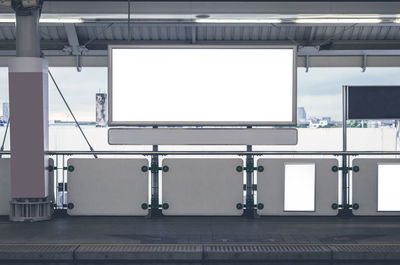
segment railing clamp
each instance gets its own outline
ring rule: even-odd
[[[236,169],[237,172],[243,172],[244,169],[247,172],[255,172],[253,171],[263,172],[265,167],[261,166],[254,167],[254,164],[252,163],[247,163],[249,164],[245,167],[241,166],[237,166]]]
[[[238,210],[247,209],[255,209],[262,210],[264,208],[264,204],[260,203],[256,204],[257,205],[250,203],[249,204],[249,205],[244,204],[240,203],[238,203],[237,202],[236,207]]]
[[[156,163],[152,163],[151,166],[151,167],[146,166],[142,166],[141,168],[142,172],[152,171],[150,172],[152,173],[157,173],[159,171],[167,172],[169,171],[169,167],[167,166],[159,167]]]
[[[164,203],[160,205],[160,203],[158,206],[154,207],[150,204],[144,203],[141,205],[141,207],[144,211],[145,210],[154,208],[159,209],[161,208],[165,210],[169,209],[169,205],[168,203]]]
[[[331,206],[333,210],[342,209],[346,208],[341,204],[333,203]],[[359,204],[357,203],[355,203],[351,205],[347,205],[347,208],[355,210],[358,210],[359,208]]]
[[[342,170],[346,172],[352,171],[355,172],[359,172],[359,168],[360,169],[358,166],[350,167],[343,167],[333,166],[332,169],[333,172],[339,172],[337,171]]]
[[[252,187],[253,191],[257,191],[257,184],[253,184]],[[247,185],[245,184],[243,184],[243,190],[247,190]]]
[[[56,170],[67,170],[71,172],[74,171],[74,167],[73,166],[65,167],[54,167],[56,166],[49,165],[47,168],[48,171],[51,172],[55,171]]]

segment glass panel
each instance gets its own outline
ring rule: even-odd
[[[284,197],[284,211],[315,211],[315,164],[285,164],[285,174]]]
[[[386,164],[384,165],[378,165],[378,211],[400,211],[400,194],[399,190],[400,184],[400,166],[398,163],[397,165],[393,164],[393,165]]]

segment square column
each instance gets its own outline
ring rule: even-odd
[[[48,64],[46,60],[40,58],[28,57],[16,57],[9,60],[9,80],[10,124],[11,170],[11,197],[14,199],[43,199],[47,197],[49,193],[48,166],[48,158],[45,153],[48,149]]]

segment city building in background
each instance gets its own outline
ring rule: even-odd
[[[9,118],[9,103],[7,102],[3,102],[2,106],[3,116],[3,120],[7,122],[8,122]]]
[[[107,108],[108,104],[107,103],[107,94],[105,93],[96,93],[96,127],[103,127],[107,126]]]
[[[306,112],[304,107],[298,107],[297,110],[297,118],[298,122],[302,122],[306,121]]]

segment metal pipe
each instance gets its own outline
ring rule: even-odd
[[[242,156],[251,155],[257,156],[266,155],[317,155],[340,156],[345,155],[352,156],[375,155],[380,156],[393,155],[391,156],[400,155],[400,152],[384,151],[345,151],[347,152],[339,151],[249,151],[182,151],[47,151],[46,154],[49,155],[65,155],[69,156],[74,155],[91,155],[95,154],[100,155],[143,155],[147,156],[156,155],[220,155],[237,155]],[[4,151],[0,153],[1,154],[10,154],[10,151]]]
[[[159,155],[163,156],[168,155],[237,155],[241,156],[252,155],[256,156],[269,155],[293,155],[297,156],[314,155],[340,156],[344,155],[351,156],[368,156],[372,155],[379,156],[393,156],[400,155],[400,152],[384,151],[349,151],[345,152],[341,151],[275,151],[250,151],[252,152],[244,151],[71,151],[47,151],[46,154],[49,155],[64,155],[68,156],[77,155],[91,155],[95,154],[100,155],[143,155],[148,156],[155,155]],[[11,155],[11,151],[0,151],[0,155]]]
[[[345,213],[345,215],[348,210],[349,202],[348,194],[347,189],[348,191],[348,176],[347,165],[348,167],[347,160],[348,156],[344,153],[342,156],[342,168],[345,170],[342,170],[342,201],[343,209]],[[342,95],[342,141],[343,139],[342,148],[343,152],[347,152],[347,86],[343,86]]]

